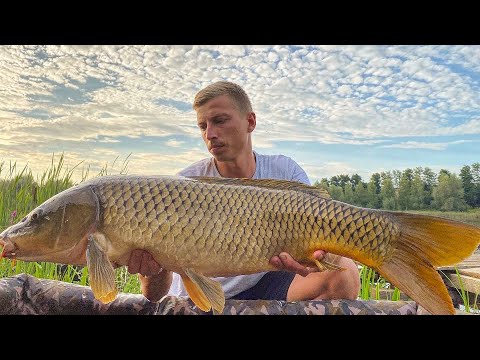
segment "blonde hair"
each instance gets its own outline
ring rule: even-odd
[[[249,112],[253,112],[251,103],[249,98],[243,88],[236,84],[231,82],[225,81],[218,81],[204,88],[197,93],[195,97],[193,105],[193,109],[195,110],[209,101],[217,97],[225,95],[229,96],[234,102],[242,113],[245,114]]]

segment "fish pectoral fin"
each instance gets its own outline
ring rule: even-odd
[[[333,262],[324,259],[320,260],[319,260],[315,258],[311,259],[314,261],[319,271],[334,270],[346,270],[345,268],[338,265]]]
[[[89,280],[92,291],[96,299],[105,304],[113,301],[118,293],[115,284],[115,271],[105,252],[98,244],[97,237],[104,235],[90,234],[88,237],[88,243],[86,251],[86,257],[89,274]]]
[[[225,298],[223,290],[220,283],[194,271],[191,269],[184,269],[184,274],[181,275],[183,282],[189,296],[192,300],[201,310],[206,312],[213,308],[214,314],[222,314],[225,304]]]

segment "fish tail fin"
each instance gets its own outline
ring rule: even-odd
[[[472,254],[479,245],[480,241],[480,228],[460,222],[437,217],[404,213],[388,212],[395,218],[401,230],[399,238],[392,244],[394,248],[392,254],[376,268],[382,275],[403,291],[410,297],[432,314],[455,314],[451,298],[444,283],[435,267],[441,266],[454,265]]]

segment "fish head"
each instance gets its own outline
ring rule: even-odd
[[[98,202],[94,193],[86,186],[81,187],[75,186],[60,193],[50,198],[33,210],[20,221],[6,229],[0,235],[0,243],[3,247],[2,256],[28,261],[43,261],[60,262],[70,264],[82,264],[87,241],[87,235],[95,228],[98,217]]]

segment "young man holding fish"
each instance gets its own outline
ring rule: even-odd
[[[197,122],[206,145],[213,157],[205,159],[193,164],[177,174],[187,176],[213,176],[227,178],[269,178],[296,181],[310,185],[308,177],[302,168],[293,160],[283,155],[266,156],[253,151],[251,135],[256,126],[256,117],[247,94],[239,85],[229,82],[221,81],[210,85],[197,93],[193,106],[197,113]],[[323,299],[357,299],[360,285],[358,268],[352,259],[336,256],[332,268],[341,267],[345,271],[325,271],[319,272],[317,267],[308,267],[299,263],[289,254],[285,252],[271,258],[270,264],[280,270],[232,277],[218,277],[214,279],[221,283],[226,298],[237,299],[257,299],[293,301]],[[141,250],[134,250],[130,258],[128,268],[129,273],[138,273],[142,284],[142,292],[150,301],[158,301],[165,295],[186,296],[187,293],[179,275],[163,269],[148,252]],[[321,250],[316,250],[313,256],[318,260],[328,261],[329,255]]]

